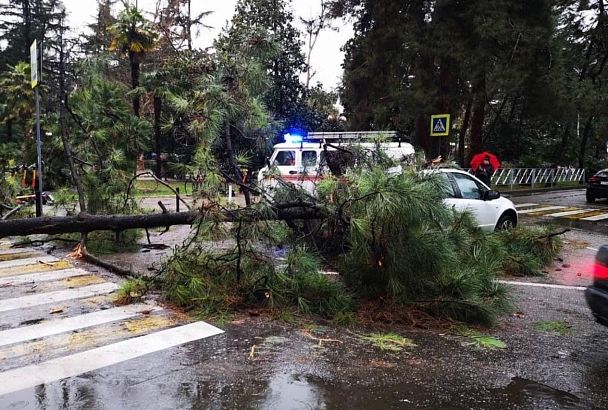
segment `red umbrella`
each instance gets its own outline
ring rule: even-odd
[[[500,168],[500,162],[498,158],[493,154],[486,151],[483,151],[473,156],[470,163],[470,167],[475,170],[482,164],[484,159],[488,157],[490,163],[495,170]]]

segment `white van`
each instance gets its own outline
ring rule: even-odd
[[[410,143],[390,140],[397,140],[397,133],[393,131],[379,132],[368,131],[364,132],[330,132],[310,133],[305,137],[294,135],[286,134],[284,143],[276,144],[268,165],[260,170],[258,174],[258,184],[264,191],[266,195],[271,197],[276,186],[283,183],[290,183],[301,187],[310,193],[314,195],[316,183],[330,172],[325,160],[325,151],[335,151],[342,146],[356,146],[362,149],[372,151],[376,149],[378,145],[374,140],[380,136],[384,142],[379,143],[382,150],[389,158],[395,161],[399,170],[401,165],[414,163],[415,149]]]

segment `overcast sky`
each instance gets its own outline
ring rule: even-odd
[[[333,26],[339,26],[339,31],[327,30],[321,33],[311,57],[311,65],[316,74],[312,82],[321,81],[326,88],[335,88],[339,83],[342,71],[341,65],[343,60],[343,54],[340,50],[341,46],[353,35],[351,27],[340,22],[335,22]],[[202,47],[209,47],[213,40],[230,19],[234,12],[236,0],[207,1],[203,0],[192,0],[192,15],[205,11],[214,11],[207,19],[206,24],[213,27],[212,29],[203,29],[195,40],[195,45]],[[96,0],[63,0],[69,17],[70,25],[76,29],[81,28],[94,21],[97,10]],[[307,19],[318,14],[320,10],[320,0],[293,0],[294,15],[300,29],[298,16]],[[140,8],[150,11],[154,9],[157,0],[139,0]]]

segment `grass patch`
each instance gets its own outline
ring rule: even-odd
[[[553,333],[563,336],[568,336],[572,335],[572,325],[571,325],[565,321],[539,321],[534,324],[535,328],[540,331],[544,332]]]
[[[466,337],[471,340],[471,343],[480,348],[488,349],[492,350],[497,349],[504,349],[508,346],[504,342],[499,339],[489,335],[481,333],[475,330],[466,327],[458,328],[457,333],[462,336]]]
[[[399,335],[395,333],[374,333],[361,337],[365,340],[372,343],[376,347],[383,351],[396,352],[400,352],[404,348],[411,347],[415,347],[416,345],[412,340]]]
[[[173,196],[174,194],[169,188],[155,180],[143,180],[139,179],[134,183],[133,195],[137,197],[156,196]],[[189,192],[187,186],[185,187],[183,182],[177,181],[167,181],[165,182],[174,189],[179,188],[181,195],[186,195],[191,192],[191,184]]]
[[[125,281],[117,291],[116,296],[114,302],[119,305],[125,305],[136,302],[141,301],[142,297],[144,296],[148,289],[146,282],[141,279],[133,279]]]

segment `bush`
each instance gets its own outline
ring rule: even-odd
[[[264,255],[247,251],[242,257],[240,264],[242,271],[239,279],[235,270],[235,261],[238,256],[233,249],[223,252],[195,246],[191,249],[179,252],[179,257],[173,257],[163,269],[165,278],[165,289],[169,299],[181,306],[197,310],[204,316],[218,316],[237,309],[266,306],[287,309],[293,308],[302,313],[319,315],[329,318],[351,310],[353,305],[352,300],[341,284],[320,273],[320,263],[317,257],[303,248],[298,248],[288,254],[286,266],[274,266],[275,261]]]

